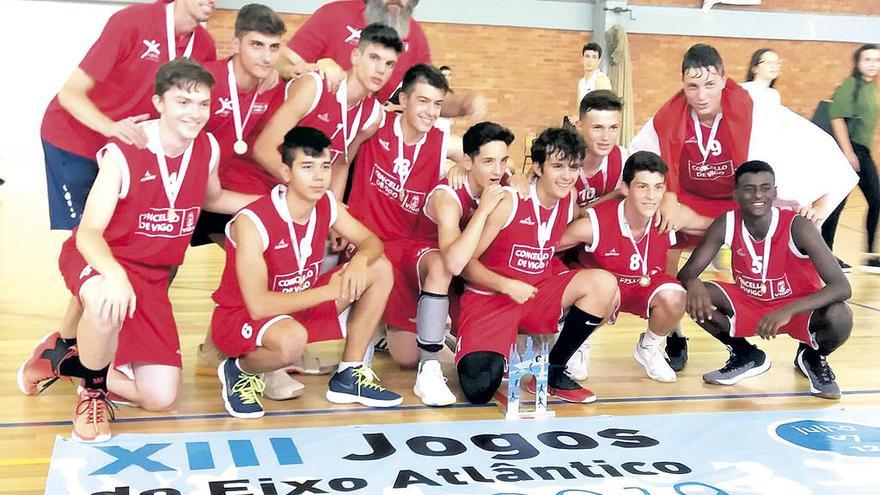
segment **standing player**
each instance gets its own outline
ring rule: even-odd
[[[675,372],[667,362],[660,347],[663,338],[679,325],[685,310],[685,292],[676,279],[665,273],[667,251],[676,241],[676,231],[660,234],[653,226],[653,218],[666,189],[665,179],[668,169],[659,156],[649,152],[637,152],[628,158],[623,169],[623,200],[604,202],[586,210],[586,215],[570,224],[560,243],[560,250],[583,243],[579,258],[581,266],[605,269],[616,276],[620,295],[620,310],[648,320],[648,326],[635,347],[634,357],[651,379],[662,382],[672,382],[676,380]],[[684,230],[701,235],[712,220],[689,211],[682,220]]]
[[[222,384],[222,395],[227,411],[235,417],[262,417],[263,410],[260,400],[264,385],[257,373],[281,370],[298,359],[307,342],[346,338],[343,360],[330,382],[327,399],[337,403],[359,403],[370,406],[385,407],[400,404],[400,396],[381,387],[372,371],[363,365],[362,359],[387,301],[393,281],[390,264],[382,255],[382,243],[350,215],[329,189],[331,174],[331,141],[320,131],[307,127],[296,127],[287,134],[282,145],[282,160],[288,164],[287,185],[276,186],[270,193],[239,211],[229,225],[226,266],[220,286],[213,296],[217,304],[212,319],[213,338],[218,347],[230,357],[218,365],[217,372]],[[344,266],[319,276],[324,254],[324,242],[331,226],[351,241],[359,250]],[[340,327],[337,314],[353,304],[345,336]]]
[[[373,95],[384,87],[390,78],[403,47],[401,40],[392,28],[379,24],[371,24],[362,30],[357,46],[348,52],[352,67],[336,91],[325,88],[324,80],[316,73],[310,72],[288,85],[286,100],[276,112],[255,142],[255,157],[267,174],[277,181],[288,167],[282,163],[278,148],[288,131],[298,125],[310,126],[322,131],[331,138],[334,171],[331,189],[339,198],[343,198],[350,159],[349,149],[356,137],[367,129],[375,133],[382,110],[381,106]]]
[[[402,328],[416,333],[419,366],[414,392],[427,405],[439,406],[453,404],[456,399],[446,384],[438,358],[438,353],[443,347],[450,304],[449,287],[453,276],[459,275],[473,255],[489,215],[504,195],[500,182],[508,168],[509,154],[508,147],[515,138],[510,131],[493,122],[481,122],[471,127],[463,136],[463,149],[466,157],[461,166],[468,172],[461,186],[454,188],[444,179],[428,195],[423,209],[417,220],[410,239],[391,242],[387,244],[403,253],[395,270],[401,277],[396,280],[392,295],[396,306],[395,321],[408,324]],[[396,337],[394,351],[399,363],[402,352]]]
[[[627,151],[618,145],[620,130],[622,123],[622,102],[611,90],[597,90],[589,93],[580,101],[579,120],[576,126],[583,137],[586,145],[585,157],[576,182],[577,202],[582,211],[588,207],[602,200],[620,197],[617,192],[620,188],[623,165],[627,158]]]
[[[212,76],[196,63],[185,59],[169,62],[157,72],[153,102],[161,118],[139,125],[147,138],[144,149],[113,138],[98,154],[99,173],[88,200],[82,222],[62,248],[59,265],[69,289],[80,299],[84,310],[78,326],[78,354],[51,352],[45,340],[19,372],[19,384],[27,393],[36,393],[40,380],[77,375],[85,380],[74,413],[73,437],[88,442],[109,439],[108,384],[114,393],[149,410],[166,410],[175,404],[179,387],[181,361],[177,331],[167,290],[170,267],[180,265],[202,206],[221,212],[233,212],[254,197],[222,190],[217,174],[218,148],[212,135],[201,132],[209,114]]]
[[[800,342],[795,359],[795,367],[809,379],[811,394],[822,398],[837,399],[841,394],[833,373],[827,362],[827,356],[847,341],[852,329],[852,313],[845,303],[851,294],[850,286],[834,257],[814,227],[805,219],[790,211],[778,209],[772,206],[776,198],[774,170],[764,161],[748,161],[736,169],[734,195],[740,208],[716,218],[678,276],[687,289],[687,311],[696,322],[730,349],[730,358],[722,368],[702,375],[704,382],[721,385],[733,385],[743,379],[761,374],[770,368],[770,361],[764,352],[746,341],[745,337],[756,335],[764,339],[774,338],[779,333],[787,333]],[[697,277],[708,265],[723,243],[733,252],[732,267],[734,283],[702,282]]]
[[[602,47],[597,43],[591,42],[584,45],[582,49],[582,63],[584,76],[578,82],[578,102],[583,101],[584,96],[595,90],[611,90],[611,84],[609,78],[600,69],[602,57]]]
[[[573,217],[576,206],[572,189],[584,152],[584,142],[576,132],[566,129],[547,129],[532,143],[531,156],[537,177],[528,199],[521,199],[511,191],[490,214],[473,258],[463,273],[470,283],[462,298],[456,357],[460,384],[468,400],[473,403],[484,403],[491,399],[501,382],[507,356],[519,330],[540,334],[555,333],[563,310],[569,309],[559,336],[549,355],[550,370],[548,379],[549,393],[566,401],[583,403],[595,401],[597,397],[565,375],[565,365],[575,351],[613,310],[617,297],[616,279],[609,273],[601,270],[556,271],[551,268],[553,255],[567,225]],[[533,380],[529,390],[535,392]]]

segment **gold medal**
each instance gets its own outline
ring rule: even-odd
[[[233,144],[233,149],[236,154],[241,155],[245,154],[248,150],[248,144],[243,140],[238,140]]]
[[[761,296],[764,296],[767,292],[767,288],[763,283],[758,291]]]
[[[651,283],[651,277],[645,274],[640,277],[638,282],[641,287],[648,287]]]

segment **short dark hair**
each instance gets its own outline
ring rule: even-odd
[[[856,78],[857,82],[862,80],[862,78],[858,68],[858,64],[860,60],[861,55],[864,51],[871,50],[878,50],[878,45],[871,43],[861,45],[854,53],[853,56],[853,69],[851,75],[852,77]]]
[[[579,113],[579,118],[583,119],[587,112],[591,110],[608,111],[622,111],[623,104],[621,100],[613,91],[607,90],[595,90],[586,94],[580,102]]]
[[[162,65],[156,73],[154,89],[154,94],[161,96],[172,87],[176,87],[183,90],[190,91],[201,85],[205,86],[210,90],[213,86],[215,82],[213,77],[202,65],[188,58],[179,58]]]
[[[668,172],[668,167],[661,157],[652,152],[646,151],[638,151],[629,156],[624,165],[622,173],[622,181],[628,185],[630,185],[636,173],[643,171],[652,172],[657,172],[665,177]]]
[[[431,86],[441,90],[445,93],[448,93],[450,89],[446,77],[436,68],[426,64],[416,64],[408,69],[403,77],[400,91],[409,95],[416,83],[423,82]]]
[[[464,153],[473,158],[478,154],[481,147],[485,144],[495,141],[502,141],[508,146],[513,142],[515,138],[511,131],[497,123],[485,121],[472,126],[464,133],[462,140]]]
[[[530,153],[531,160],[542,168],[548,157],[558,154],[562,154],[562,159],[577,162],[581,162],[584,158],[586,145],[581,135],[576,131],[566,128],[547,128],[532,143]]]
[[[362,49],[369,44],[377,44],[392,49],[399,54],[403,52],[403,43],[399,35],[395,29],[389,26],[379,23],[373,23],[366,26],[360,33],[360,40],[357,46]]]
[[[450,66],[446,65],[443,65],[439,67],[438,70],[442,72],[445,71],[452,71],[452,69]]]
[[[290,130],[285,136],[281,148],[282,162],[291,167],[293,163],[296,150],[302,151],[306,156],[317,157],[332,145],[329,137],[321,131],[312,127],[302,126],[297,126]]]
[[[771,52],[776,53],[775,51],[769,48],[760,48],[753,53],[750,60],[747,70],[745,81],[754,81],[755,75],[753,69],[759,65],[760,65],[762,56],[766,53]],[[770,87],[772,88],[775,86],[776,78],[770,82]]]
[[[583,45],[582,50],[582,56],[588,51],[593,51],[597,52],[600,59],[601,59],[603,52],[601,45],[595,42],[590,42]]]
[[[735,182],[735,186],[739,186],[739,181],[742,176],[746,174],[766,172],[770,173],[774,178],[775,183],[775,173],[771,166],[767,162],[759,160],[752,160],[744,163],[737,168],[734,174]]]
[[[689,70],[694,69],[698,70],[703,69],[715,68],[719,75],[724,75],[724,69],[723,61],[718,51],[710,45],[700,43],[690,47],[684,54],[681,69],[682,77]]]
[[[283,21],[277,13],[267,6],[260,4],[249,4],[242,7],[238,12],[235,23],[235,37],[239,38],[250,32],[257,32],[268,35],[283,35],[286,31],[286,27]]]

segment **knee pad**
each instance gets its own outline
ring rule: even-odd
[[[468,401],[474,404],[485,404],[490,400],[501,384],[505,362],[504,357],[497,353],[485,351],[480,351],[465,355],[458,362],[457,367],[460,385]]]

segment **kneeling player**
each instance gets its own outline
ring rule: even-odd
[[[331,175],[331,140],[320,131],[307,127],[296,127],[287,134],[282,145],[282,159],[289,167],[286,171],[287,186],[277,185],[270,193],[238,212],[227,228],[227,261],[221,284],[213,297],[217,304],[212,319],[212,338],[219,349],[229,357],[218,366],[217,372],[222,385],[222,395],[227,411],[235,417],[250,418],[264,415],[260,397],[264,386],[258,374],[285,368],[298,359],[309,342],[344,338],[336,315],[353,303],[342,361],[337,372],[330,381],[327,399],[337,403],[359,403],[380,408],[401,404],[400,396],[381,387],[372,371],[363,365],[362,359],[387,302],[393,280],[391,266],[382,255],[382,245],[378,238],[352,217],[329,190]],[[331,227],[358,246],[357,254],[345,265],[319,277],[319,271],[324,255],[324,242]]]
[[[743,379],[765,373],[770,367],[770,361],[764,352],[746,341],[745,337],[756,335],[764,339],[774,338],[779,333],[786,333],[801,342],[796,353],[794,364],[809,380],[811,393],[821,398],[838,399],[841,394],[833,373],[827,362],[827,356],[847,341],[852,329],[852,312],[844,303],[851,295],[850,286],[831,252],[809,221],[793,212],[772,207],[776,192],[774,171],[765,161],[748,161],[735,171],[734,197],[741,208],[717,218],[678,276],[687,289],[687,311],[696,322],[730,349],[730,358],[722,368],[702,375],[704,382],[721,385],[733,385]],[[697,278],[723,244],[730,246],[734,284],[716,282],[704,283]]]
[[[678,325],[685,311],[686,293],[676,279],[665,273],[666,257],[670,247],[676,243],[676,231],[661,235],[653,226],[653,218],[664,194],[667,166],[660,157],[652,153],[642,151],[629,156],[623,168],[621,190],[626,199],[618,201],[607,201],[586,210],[586,216],[575,221],[568,228],[560,243],[561,250],[583,242],[583,249],[579,254],[579,264],[607,270],[616,275],[621,297],[620,310],[648,320],[648,326],[635,347],[634,359],[643,366],[648,377],[661,382],[675,382],[676,374],[667,362],[660,345],[664,337]],[[684,232],[702,235],[712,220],[700,216],[682,204],[686,211],[678,213]]]
[[[519,329],[532,333],[544,334],[556,332],[562,311],[569,309],[560,334],[549,355],[550,370],[548,379],[549,393],[566,401],[583,403],[596,401],[596,396],[566,376],[565,365],[575,351],[612,311],[617,297],[616,279],[604,270],[553,271],[551,261],[566,226],[574,216],[576,205],[572,190],[584,153],[584,140],[575,132],[565,129],[547,129],[532,143],[531,156],[537,177],[528,199],[521,199],[513,192],[502,200],[489,217],[474,256],[464,272],[470,283],[462,298],[456,358],[460,384],[468,400],[475,404],[489,401],[501,383],[506,359]],[[533,380],[528,390],[535,392]]]

